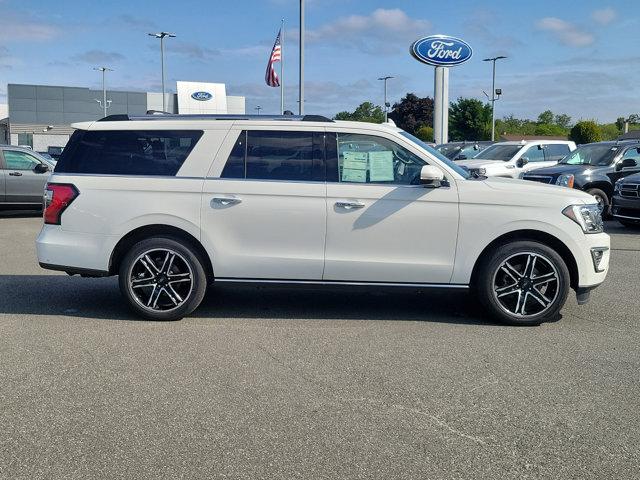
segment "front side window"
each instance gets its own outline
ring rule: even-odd
[[[221,174],[221,178],[241,178],[263,180],[298,181],[324,181],[323,161],[324,155],[324,134],[316,132],[300,131],[274,131],[252,130],[241,132],[236,142]]]
[[[557,162],[561,160],[570,153],[569,145],[563,144],[550,144],[545,146],[545,157],[547,161],[555,161]]]
[[[154,131],[140,130],[86,131],[77,130],[71,137],[58,162],[55,171],[61,173],[106,174],[175,176],[178,171],[202,135],[203,131],[163,130]]]
[[[338,162],[334,173],[337,177],[337,181],[347,183],[375,183],[405,185],[418,185],[420,181],[420,173],[422,166],[426,165],[425,161],[405,148],[388,139],[369,135],[345,133],[338,133],[336,137]]]
[[[624,154],[622,158],[622,160],[628,159],[632,159],[635,160],[640,166],[640,148],[629,148]]]
[[[8,150],[3,151],[7,171],[8,170],[32,170],[40,163],[32,156],[23,152]]]
[[[521,158],[526,158],[529,163],[542,162],[545,160],[544,151],[542,145],[533,145],[526,150],[523,154]]]
[[[603,166],[609,165],[613,160],[619,151],[619,147],[608,144],[591,144],[579,146],[578,148],[562,159],[561,164],[572,165],[580,165]]]

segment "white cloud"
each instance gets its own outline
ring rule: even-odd
[[[97,50],[93,49],[73,56],[72,55],[71,60],[75,62],[79,62],[91,64],[113,63],[126,59],[123,55],[117,52],[109,52],[101,50]]]
[[[557,40],[566,45],[576,47],[582,47],[590,45],[594,42],[594,38],[593,34],[583,30],[577,26],[571,23],[555,17],[547,17],[538,21],[536,25],[538,29],[550,32]]]
[[[367,15],[352,15],[339,18],[316,29],[306,30],[306,40],[310,43],[328,43],[337,44],[349,48],[356,48],[364,52],[374,54],[386,54],[395,53],[402,49],[408,49],[410,41],[414,40],[416,36],[427,33],[431,26],[429,21],[411,18],[403,11],[399,9],[386,9],[380,8]],[[297,32],[293,35],[297,38]]]
[[[45,41],[50,40],[56,37],[60,34],[60,30],[56,27],[48,23],[41,22],[36,20],[11,14],[3,13],[0,17],[0,41],[6,42],[27,41]]]
[[[591,16],[594,21],[602,25],[608,25],[617,17],[617,13],[614,9],[610,7],[605,8],[596,10],[592,12]]]

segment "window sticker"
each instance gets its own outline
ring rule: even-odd
[[[368,162],[368,157],[366,152],[344,152],[343,157],[342,172],[341,181],[352,182],[365,183],[366,181],[367,166]]]
[[[369,163],[370,181],[373,182],[394,181],[393,155],[393,151],[373,151],[369,153]]]

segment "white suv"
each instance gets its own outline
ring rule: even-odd
[[[589,291],[605,280],[609,261],[609,237],[604,232],[595,198],[577,190],[517,180],[476,178],[411,135],[391,125],[331,121],[323,117],[258,117],[157,115],[129,118],[121,115],[77,126],[45,190],[44,225],[36,243],[41,267],[89,276],[119,275],[121,292],[136,313],[153,320],[180,319],[198,307],[210,282],[249,282],[451,288],[464,290],[472,287],[484,306],[500,321],[516,324],[537,324],[558,315],[572,287],[581,303],[588,299]]]
[[[560,160],[576,149],[575,143],[571,141],[553,140],[540,140],[524,141],[518,142],[502,142],[494,144],[479,153],[471,159],[457,162],[457,164],[468,170],[473,176],[492,176],[518,178],[526,172],[540,168],[556,165]]]

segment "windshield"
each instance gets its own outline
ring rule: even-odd
[[[524,145],[504,145],[496,144],[487,148],[476,155],[474,159],[498,160],[505,161],[509,161],[522,149]]]
[[[455,164],[452,160],[449,159],[441,153],[418,138],[404,131],[398,132],[403,136],[441,161],[461,176],[467,180],[470,176],[468,171]]]
[[[579,147],[559,162],[560,164],[573,165],[581,165],[604,166],[608,165],[612,162],[620,147],[604,144],[595,144],[593,145],[584,145]]]
[[[459,154],[461,150],[461,145],[443,144],[435,147],[437,151],[444,155],[448,158],[452,160]]]

